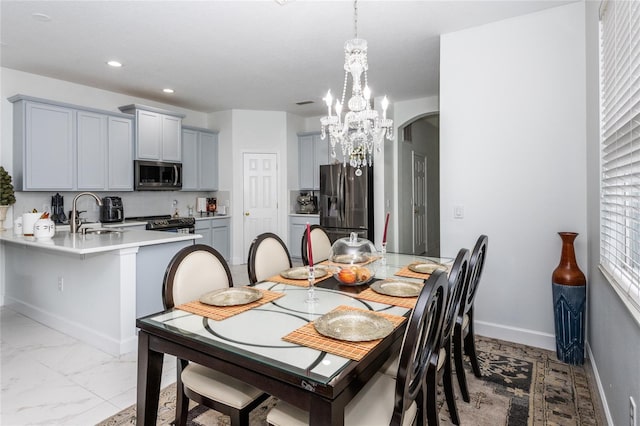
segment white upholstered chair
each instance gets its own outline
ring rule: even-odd
[[[189,399],[230,416],[232,426],[247,425],[249,412],[269,396],[259,389],[224,374],[192,362],[177,359],[177,392],[175,425],[182,426],[186,424]],[[228,266],[222,255],[210,246],[197,244],[182,249],[174,256],[166,270],[163,285],[163,302],[166,309],[195,300],[207,292],[232,286],[232,277]]]
[[[255,238],[250,246],[247,265],[248,271],[249,283],[254,284],[277,274],[282,271],[292,267],[292,261],[288,249],[282,240],[276,235],[272,233],[263,233]]]
[[[325,230],[319,225],[310,225],[310,231],[314,264],[327,260],[329,257],[332,246],[331,242]],[[309,265],[308,255],[307,236],[306,229],[302,236],[301,243],[301,256],[303,265]]]

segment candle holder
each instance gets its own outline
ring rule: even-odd
[[[318,298],[315,293],[315,275],[313,266],[308,266],[308,286],[307,297],[305,300],[306,303],[318,303]]]

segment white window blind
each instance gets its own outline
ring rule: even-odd
[[[601,151],[601,265],[635,309],[640,310],[640,0],[610,0],[602,3],[601,16]]]

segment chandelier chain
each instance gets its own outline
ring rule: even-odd
[[[358,13],[357,0],[355,0],[354,3],[354,31],[355,37],[353,38],[357,39],[358,37],[358,26],[357,28],[358,20]]]

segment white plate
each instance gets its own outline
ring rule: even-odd
[[[357,342],[360,341],[368,341],[380,339],[386,337],[393,331],[394,327],[392,323],[384,317],[368,312],[349,310],[343,311],[334,311],[326,314],[317,319],[314,323],[315,329],[322,335],[340,340]]]
[[[248,304],[263,298],[262,292],[258,289],[245,287],[236,288],[220,289],[205,294],[198,300],[202,303],[215,306],[232,306]]]

